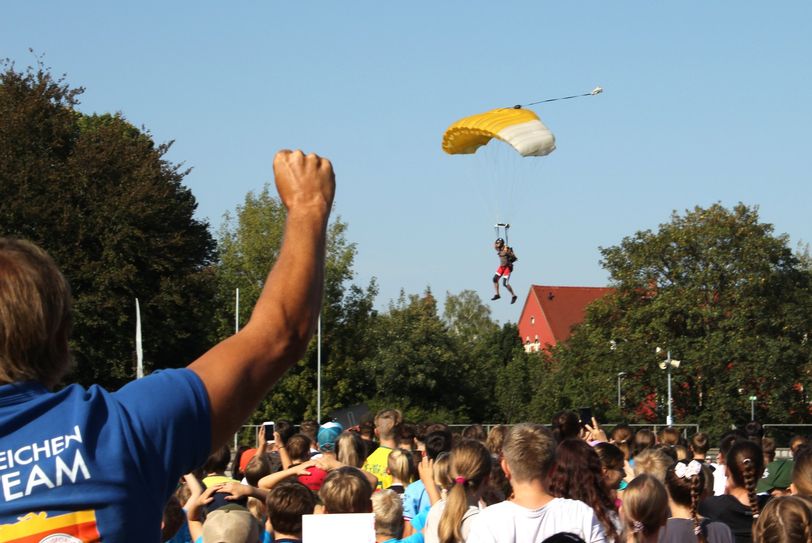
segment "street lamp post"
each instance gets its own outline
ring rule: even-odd
[[[754,405],[757,398],[755,395],[749,396],[749,400],[751,404],[751,421],[755,421],[755,410]]]
[[[671,374],[671,369],[679,367],[681,361],[670,358],[672,357],[669,349],[666,353],[666,359],[659,364],[660,369],[667,370],[667,391],[668,395],[667,404],[667,413],[666,426],[673,426],[672,408],[672,397]],[[663,350],[659,347],[657,347],[655,353],[662,356]]]
[[[619,408],[622,408],[621,383],[621,381],[624,376],[625,378],[626,372],[618,372],[617,375],[617,404]]]

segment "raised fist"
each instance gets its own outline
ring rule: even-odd
[[[315,154],[305,154],[300,151],[281,150],[276,154],[273,164],[276,186],[281,199],[289,212],[305,211],[329,214],[332,205],[335,189],[335,177],[330,161]]]

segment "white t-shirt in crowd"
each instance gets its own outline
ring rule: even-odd
[[[492,505],[479,513],[473,520],[468,543],[540,543],[549,536],[563,532],[573,533],[581,537],[588,543],[606,543],[605,534],[592,508],[580,501],[560,498],[555,498],[539,509],[531,510],[507,501]]]
[[[425,543],[440,543],[438,531],[440,521],[442,518],[446,503],[446,499],[442,499],[430,507],[424,530],[424,539]],[[469,505],[468,509],[464,514],[461,523],[461,533],[463,543],[467,543],[473,522],[475,518],[481,511],[478,507]]]
[[[713,489],[715,497],[726,494],[727,479],[726,472],[726,467],[724,464],[712,463],[714,482]]]

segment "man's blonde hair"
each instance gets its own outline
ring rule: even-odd
[[[393,491],[388,489],[384,489],[373,494],[371,499],[375,522],[375,531],[376,535],[380,535],[389,536],[399,540],[402,536],[403,530],[403,507],[401,497]]]
[[[512,480],[519,482],[528,482],[536,480],[543,480],[551,467],[555,458],[555,452],[556,444],[549,430],[538,424],[523,423],[512,427],[505,438],[502,450],[503,456],[510,470]]]
[[[50,388],[58,383],[71,366],[68,348],[68,337],[71,327],[71,297],[69,285],[49,255],[31,242],[0,237],[0,382],[13,382],[35,380]]]

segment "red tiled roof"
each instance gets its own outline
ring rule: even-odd
[[[531,290],[537,299],[543,313],[552,331],[556,342],[560,342],[569,338],[573,326],[582,322],[585,316],[585,308],[592,302],[615,290],[607,287],[577,287],[532,285]]]

